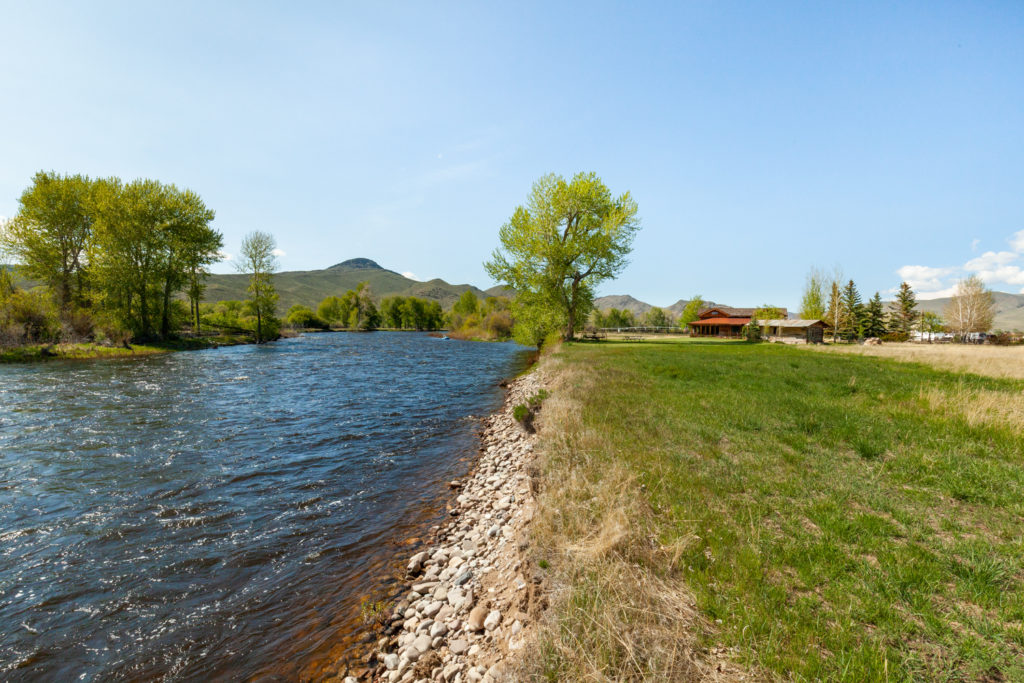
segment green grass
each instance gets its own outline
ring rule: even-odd
[[[130,358],[178,351],[193,350],[249,343],[250,338],[242,336],[221,335],[216,337],[204,337],[196,339],[184,339],[144,344],[132,344],[130,349],[117,346],[107,346],[91,343],[58,344],[52,345],[28,345],[0,351],[0,363],[15,363],[65,359],[66,360],[117,358]]]
[[[1000,423],[972,426],[955,411],[934,412],[920,396],[923,389],[955,392],[965,386],[1019,396],[1024,382],[959,375],[907,363],[820,353],[794,347],[691,342],[683,344],[566,344],[556,358],[568,371],[570,399],[580,404],[581,433],[591,433],[589,459],[626,465],[652,511],[657,544],[683,549],[650,569],[660,576],[681,579],[694,594],[699,612],[714,626],[699,635],[701,647],[733,647],[742,665],[783,679],[862,681],[937,680],[1024,680],[1024,424]]]

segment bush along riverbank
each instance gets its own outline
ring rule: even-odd
[[[514,667],[514,654],[523,650],[544,604],[540,594],[544,570],[529,565],[523,553],[528,549],[527,530],[535,510],[530,471],[536,437],[513,418],[513,410],[540,391],[541,377],[536,370],[512,381],[502,409],[485,420],[479,461],[473,474],[449,485],[459,493],[449,508],[450,521],[440,529],[429,548],[410,557],[407,564],[407,593],[392,610],[379,640],[373,678],[382,681],[504,681]]]

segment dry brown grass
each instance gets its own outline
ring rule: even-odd
[[[812,347],[822,351],[887,358],[904,362],[923,363],[940,369],[971,373],[1000,378],[1024,379],[1024,346],[1011,347],[986,345],[886,343],[878,346],[866,346],[854,344],[827,345]]]
[[[530,680],[640,681],[751,680],[751,676],[729,661],[727,654],[702,652],[696,644],[699,634],[713,629],[699,614],[684,581],[673,570],[677,557],[676,549],[657,545],[655,516],[639,493],[639,484],[625,466],[591,456],[605,445],[599,434],[584,430],[580,412],[581,399],[596,389],[584,374],[569,372],[555,355],[546,357],[542,369],[546,385],[552,392],[541,413],[541,444],[538,507],[531,533],[537,561],[551,573],[551,607],[539,629],[537,655],[523,662],[522,678]]]
[[[951,390],[935,387],[921,388],[920,396],[931,410],[944,413],[957,412],[973,427],[984,425],[1008,427],[1019,430],[1024,429],[1024,394],[975,388],[962,385],[955,390]]]

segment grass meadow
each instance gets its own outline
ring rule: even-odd
[[[1024,381],[948,371],[884,358],[779,345],[689,341],[685,343],[607,343],[565,345],[541,364],[552,392],[540,415],[542,447],[538,468],[539,507],[533,530],[535,559],[556,586],[536,657],[527,662],[527,677],[545,680],[680,680],[989,681],[1024,679]]]

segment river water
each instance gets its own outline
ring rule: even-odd
[[[501,404],[499,381],[524,368],[527,354],[520,346],[437,340],[421,333],[311,334],[262,346],[244,346],[115,361],[63,362],[0,366],[0,679],[8,681],[289,680],[320,678],[347,651],[362,596],[377,595],[403,541],[439,521],[446,480],[464,474],[477,445],[478,419]]]

